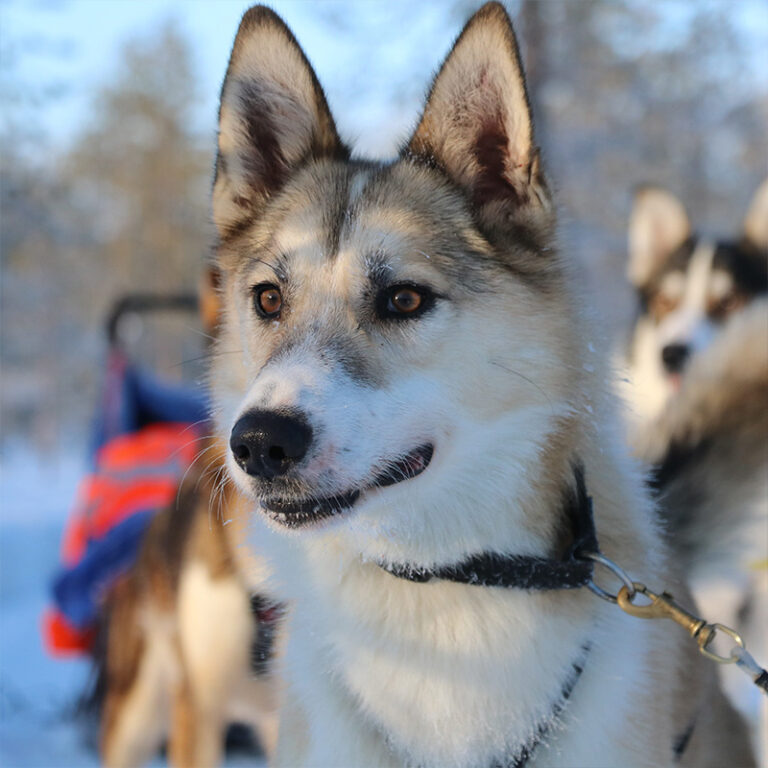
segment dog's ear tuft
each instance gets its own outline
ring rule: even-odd
[[[661,187],[647,185],[636,188],[629,224],[628,242],[629,256],[627,273],[630,281],[637,288],[644,286],[656,270],[674,251],[684,243],[691,233],[690,221],[684,206],[676,196]]]
[[[267,199],[281,188],[292,172],[308,158],[346,157],[349,153],[340,140],[324,94],[314,72],[290,30],[272,10],[263,6],[255,6],[244,14],[238,30],[221,93],[219,116],[218,150],[213,196],[214,221],[220,234],[224,235],[252,216]]]
[[[525,81],[516,39],[510,20],[501,4],[493,2],[485,5],[469,20],[435,78],[421,119],[403,154],[436,163],[455,181],[469,192],[474,203],[480,207],[490,204],[509,206],[550,205],[548,189],[540,168],[539,154],[534,144],[532,121]]]
[[[758,188],[753,197],[743,225],[744,237],[761,251],[768,251],[768,178]]]

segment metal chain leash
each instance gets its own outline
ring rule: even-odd
[[[734,629],[719,623],[707,623],[706,620],[691,613],[675,602],[672,595],[665,591],[660,594],[655,593],[642,583],[632,580],[622,568],[605,556],[596,552],[581,552],[579,556],[607,569],[623,583],[617,594],[613,594],[600,587],[592,578],[586,585],[596,595],[606,601],[618,605],[625,613],[639,618],[652,619],[669,619],[686,629],[697,644],[702,655],[720,664],[734,664],[748,675],[763,693],[768,697],[768,672],[760,666],[746,649],[744,641]],[[730,637],[734,644],[728,656],[720,655],[711,648],[718,632]],[[642,595],[650,601],[643,604],[633,602],[637,595]]]

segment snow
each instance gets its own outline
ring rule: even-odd
[[[48,585],[57,563],[61,533],[79,479],[84,469],[84,452],[78,447],[75,457],[60,457],[48,464],[24,449],[17,449],[7,453],[0,466],[0,764],[6,768],[45,768],[98,766],[97,756],[87,741],[93,736],[82,720],[75,717],[75,705],[88,680],[89,664],[82,658],[60,660],[51,658],[43,647],[40,625],[42,613],[47,603]]]

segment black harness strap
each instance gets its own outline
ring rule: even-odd
[[[593,516],[592,500],[587,493],[582,464],[574,465],[574,487],[569,487],[564,500],[564,512],[572,527],[572,543],[560,560],[540,556],[508,555],[486,552],[471,556],[460,563],[427,569],[404,564],[380,563],[381,567],[396,577],[420,583],[438,579],[487,587],[517,588],[531,590],[575,589],[585,586],[592,576],[593,564],[591,560],[579,559],[578,554],[584,551],[599,551]]]
[[[673,748],[674,762],[680,762],[688,746],[696,724],[697,717],[694,717],[687,727],[674,741]]]
[[[521,747],[510,762],[500,763],[494,763],[491,768],[524,768],[530,759],[536,747],[541,743],[552,728],[555,721],[559,718],[569,699],[576,684],[581,676],[587,656],[591,648],[591,644],[584,644],[583,649],[583,655],[579,661],[573,663],[571,672],[561,690],[560,697],[555,703],[551,711],[550,717],[540,722],[530,740]]]

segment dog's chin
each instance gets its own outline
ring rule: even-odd
[[[258,495],[258,499],[261,509],[268,518],[282,527],[293,530],[318,526],[324,522],[350,512],[366,495],[375,490],[408,481],[422,474],[430,464],[434,451],[433,444],[424,444],[400,459],[388,463],[385,469],[374,476],[372,481],[361,487],[325,497],[308,496],[302,497],[297,495],[281,496]]]

